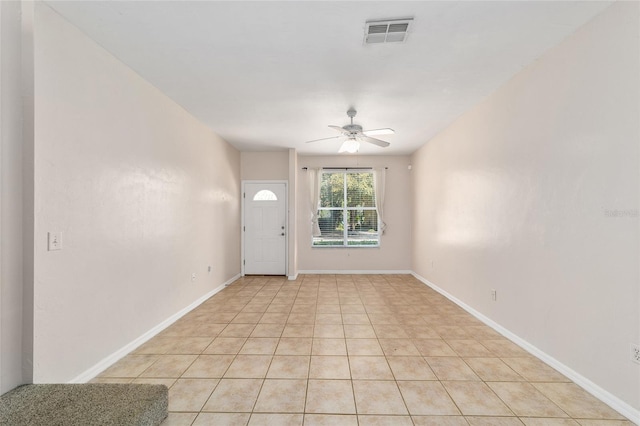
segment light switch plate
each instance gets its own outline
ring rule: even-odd
[[[62,250],[62,232],[49,232],[48,235],[48,251]]]

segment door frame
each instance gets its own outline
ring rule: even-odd
[[[284,184],[285,222],[285,255],[284,253],[285,271],[284,276],[288,278],[289,268],[289,207],[288,180],[241,180],[241,230],[241,276],[245,276],[245,204],[246,184]]]

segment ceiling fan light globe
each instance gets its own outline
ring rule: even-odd
[[[347,152],[350,153],[354,153],[358,152],[360,145],[360,144],[357,140],[353,139],[346,139],[348,140],[344,141],[339,150],[339,153]]]

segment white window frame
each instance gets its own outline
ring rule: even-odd
[[[317,238],[312,236],[311,243],[312,248],[379,248],[381,243],[381,227],[380,218],[377,209],[378,201],[374,195],[374,206],[370,207],[348,207],[347,202],[347,174],[353,174],[370,173],[375,183],[375,173],[373,169],[322,169],[318,178],[321,185],[324,174],[344,174],[343,185],[344,185],[343,194],[343,207],[320,207],[320,199],[317,200],[318,208],[318,221],[320,216],[320,211],[342,211],[343,227],[343,245],[330,245],[314,244],[314,239]],[[356,211],[358,210],[365,210],[376,211],[377,227],[377,244],[349,245],[348,225],[345,223],[348,211]],[[317,197],[321,197],[321,192],[320,190]],[[375,188],[371,188],[375,193]]]

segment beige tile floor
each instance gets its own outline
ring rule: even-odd
[[[459,425],[596,426],[633,424],[556,371],[530,355],[410,275],[304,275],[294,282],[278,277],[243,277],[205,302],[176,323],[103,372],[93,381],[108,382],[162,383],[169,387],[169,417],[163,425]]]

